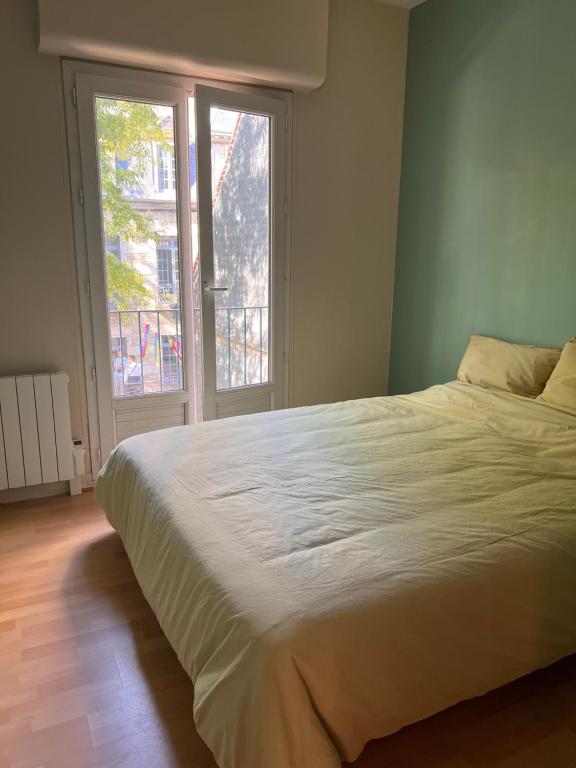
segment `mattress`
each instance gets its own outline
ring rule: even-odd
[[[476,696],[576,651],[576,416],[522,397],[454,382],[411,395],[370,399],[238,417],[138,436],[120,443],[102,470],[96,489],[97,498],[122,539],[142,590],[195,687],[194,722],[221,768],[334,768],[357,758],[366,743],[467,698]]]

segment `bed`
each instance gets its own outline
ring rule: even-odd
[[[221,768],[335,768],[358,757],[366,743],[463,700],[481,694],[576,651],[576,416],[528,398],[454,382],[411,395],[369,399],[240,417],[133,437],[117,446],[97,482],[96,496],[122,539],[142,589],[195,688],[194,721]]]

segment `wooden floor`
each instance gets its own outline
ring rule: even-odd
[[[79,496],[7,505],[0,510],[0,767],[5,768],[73,768],[122,766],[128,768],[207,768],[215,766],[210,754],[197,735],[192,724],[193,689],[143,599],[119,539],[105,521],[90,492]],[[462,704],[388,738],[369,745],[353,768],[576,768],[576,656],[482,698]]]

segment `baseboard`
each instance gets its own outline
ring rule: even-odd
[[[70,491],[69,481],[59,481],[57,482],[23,487],[4,490],[0,491],[0,505],[8,503],[61,495],[68,495]],[[94,482],[90,475],[85,475],[80,478],[82,489],[93,488]]]
[[[57,482],[37,485],[10,489],[0,491],[0,504],[31,499],[67,494],[69,493],[69,484],[65,481],[59,481]]]

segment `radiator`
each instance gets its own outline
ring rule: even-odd
[[[68,390],[68,375],[63,373],[0,377],[0,490],[74,479],[74,468]]]

